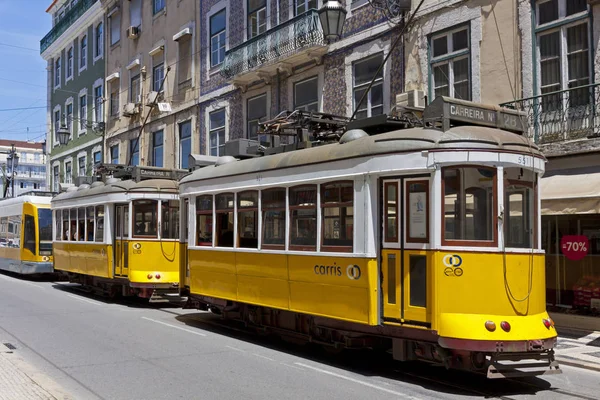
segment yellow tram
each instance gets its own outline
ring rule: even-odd
[[[21,274],[30,274],[53,273],[52,238],[52,216],[50,208],[51,193],[31,192],[15,198],[0,200],[0,269]]]
[[[54,214],[53,244],[55,270],[66,272],[70,280],[109,295],[137,296],[155,301],[166,301],[178,298],[179,288],[180,247],[179,240],[179,199],[176,179],[148,179],[144,180],[109,178],[105,180],[70,188],[52,199],[52,210]]]
[[[423,360],[453,368],[486,372],[489,378],[561,373],[552,353],[558,335],[546,311],[544,255],[541,245],[539,180],[544,172],[545,160],[539,149],[524,136],[520,113],[438,96],[425,110],[422,127],[408,124],[404,129],[384,129],[380,126],[348,130],[338,142],[244,160],[221,156],[215,165],[196,170],[179,182],[181,201],[188,209],[187,261],[181,273],[181,290],[192,306],[309,341],[347,348],[384,348],[397,360]]]

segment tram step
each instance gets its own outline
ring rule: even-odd
[[[535,376],[555,374],[561,374],[562,372],[557,361],[554,358],[554,352],[547,352],[538,354],[516,353],[499,353],[492,355],[487,373],[488,379],[510,378]],[[530,362],[534,360],[538,362]]]

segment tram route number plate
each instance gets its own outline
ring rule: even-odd
[[[587,255],[589,251],[589,241],[587,237],[583,235],[566,235],[561,238],[561,250],[567,259],[575,261],[583,259]]]

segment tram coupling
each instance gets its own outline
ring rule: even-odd
[[[536,354],[526,353],[496,353],[491,356],[490,362],[487,373],[487,378],[492,379],[538,376],[543,375],[559,374],[563,373],[555,359],[553,349]]]

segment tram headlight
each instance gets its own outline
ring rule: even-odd
[[[42,260],[45,262],[49,261],[49,257],[48,256],[44,256],[43,255]]]

